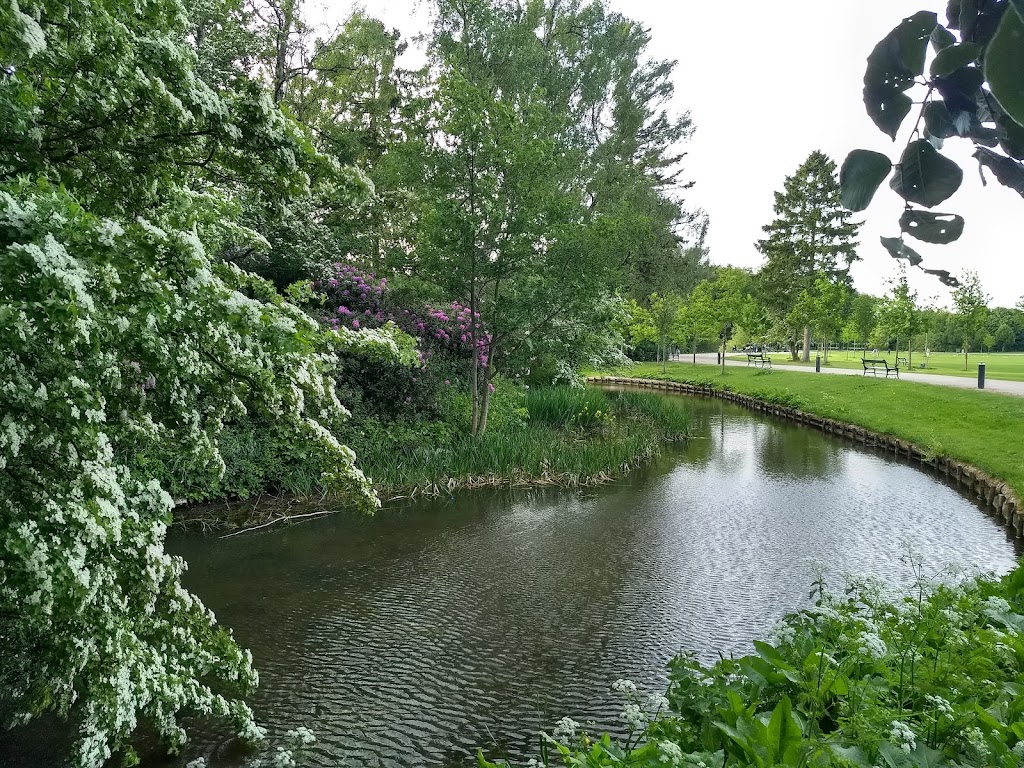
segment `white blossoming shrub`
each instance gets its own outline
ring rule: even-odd
[[[21,722],[48,710],[75,717],[81,730],[73,763],[97,767],[126,742],[144,715],[174,749],[186,738],[174,717],[183,709],[230,719],[246,739],[262,736],[247,705],[229,695],[242,695],[258,681],[249,656],[179,582],[185,563],[163,551],[173,501],[159,484],[121,459],[127,451],[175,457],[197,472],[222,472],[216,437],[224,420],[254,408],[303,445],[325,471],[324,484],[367,511],[378,505],[368,481],[354,465],[354,455],[320,424],[344,413],[326,364],[340,347],[388,356],[411,355],[392,329],[363,334],[326,332],[261,281],[210,259],[194,229],[169,225],[188,216],[181,208],[159,220],[111,221],[89,215],[67,192],[22,184],[0,190],[0,611],[0,687],[17,705]]]

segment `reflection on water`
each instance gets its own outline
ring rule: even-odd
[[[186,581],[253,652],[263,680],[252,706],[273,732],[310,724],[320,739],[307,755],[308,765],[435,765],[459,761],[483,745],[519,754],[535,745],[534,733],[563,715],[610,725],[616,712],[607,686],[621,676],[652,687],[663,683],[665,662],[680,649],[692,649],[709,661],[720,652],[742,652],[783,613],[806,604],[812,568],[819,562],[837,573],[873,574],[900,584],[911,578],[900,557],[911,547],[932,571],[950,564],[1005,571],[1014,565],[1014,546],[1003,529],[955,491],[929,475],[838,440],[711,401],[693,400],[696,439],[674,456],[613,486],[582,492],[478,492],[383,510],[372,520],[341,514],[285,529],[227,539],[180,538],[170,545],[191,563]],[[221,730],[197,728],[188,758],[223,755],[229,740]],[[0,764],[36,768],[49,763],[9,746],[10,762],[0,745]]]

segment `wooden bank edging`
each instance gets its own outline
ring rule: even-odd
[[[586,379],[591,382],[627,385],[717,398],[777,417],[856,441],[865,445],[893,452],[897,456],[932,467],[959,485],[974,492],[994,513],[1015,530],[1018,537],[1024,536],[1024,504],[1008,484],[967,463],[941,456],[931,456],[918,446],[890,435],[879,433],[848,423],[814,415],[791,407],[769,403],[758,398],[713,387],[661,380],[608,376],[593,376]]]

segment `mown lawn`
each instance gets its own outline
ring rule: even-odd
[[[968,369],[964,371],[964,358],[962,354],[932,352],[926,361],[924,353],[915,352],[912,358],[912,367],[907,372],[968,377],[977,377],[978,363],[984,362],[986,366],[986,378],[1024,382],[1024,353],[970,353],[968,360]],[[828,364],[823,361],[823,367],[841,368],[862,370],[861,352],[830,351]],[[786,352],[769,353],[773,366],[793,366],[814,367],[815,363],[813,353],[810,362],[792,361]],[[887,359],[892,366],[896,361],[896,354],[882,351],[876,354],[869,351],[867,357],[873,359]],[[728,353],[730,359],[746,361],[746,355],[739,353]],[[906,357],[907,353],[903,350],[899,356]],[[926,368],[919,367],[926,362]]]
[[[659,363],[646,363],[623,369],[587,372],[591,375],[615,375],[683,382],[723,388],[854,424],[911,441],[930,452],[967,462],[1011,484],[1020,496],[1024,498],[1024,398],[995,393],[868,377],[836,376],[810,376],[805,373],[781,370],[763,372],[757,369],[730,367],[723,376],[717,368],[687,363],[669,363],[665,374]]]

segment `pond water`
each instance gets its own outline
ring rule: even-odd
[[[623,676],[651,689],[664,685],[666,661],[685,648],[710,661],[720,653],[742,653],[784,613],[806,605],[815,567],[826,566],[837,584],[848,571],[906,585],[913,577],[903,557],[912,550],[931,573],[949,566],[1006,572],[1015,565],[1016,545],[1004,528],[938,478],[859,446],[710,400],[693,399],[695,439],[658,463],[608,487],[579,491],[479,492],[385,508],[374,519],[339,514],[287,528],[223,539],[179,537],[169,547],[189,560],[188,584],[253,653],[263,681],[251,704],[272,733],[307,724],[319,737],[304,759],[308,765],[416,766],[458,764],[482,746],[493,755],[531,753],[538,731],[563,716],[610,726],[618,709],[608,685]],[[234,765],[227,732],[199,727],[179,765],[199,755],[213,757],[212,765]],[[0,764],[40,768],[42,755],[21,760],[0,748]]]

